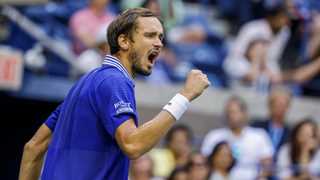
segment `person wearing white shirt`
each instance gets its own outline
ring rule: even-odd
[[[249,88],[258,92],[267,93],[272,85],[286,84],[292,87],[296,87],[314,78],[320,71],[320,57],[314,57],[312,60],[305,64],[301,64],[300,66],[281,70],[279,61],[282,61],[284,50],[287,48],[290,38],[292,38],[292,33],[289,28],[290,23],[285,5],[277,5],[267,11],[265,18],[251,21],[243,25],[231,47],[231,49],[222,67],[231,78],[231,85],[235,88]]]
[[[226,141],[231,145],[232,153],[237,162],[231,173],[238,179],[248,180],[255,179],[262,176],[266,177],[271,175],[269,171],[264,167],[270,167],[272,162],[272,158],[274,151],[271,141],[269,137],[264,130],[250,127],[247,125],[248,121],[247,107],[243,100],[236,96],[232,96],[227,102],[225,108],[225,113],[229,127],[213,130],[208,133],[204,139],[201,149],[202,153],[207,156],[212,152],[214,146],[218,143],[222,141]]]
[[[240,80],[241,83],[245,82],[253,88],[257,88],[261,91],[265,90],[269,85],[271,83],[280,81],[280,73],[279,60],[285,47],[290,35],[290,31],[287,25],[289,20],[286,13],[284,6],[278,6],[271,10],[264,19],[254,20],[247,23],[241,28],[236,38],[231,47],[231,50],[225,61],[224,66],[225,71],[235,80],[233,85],[237,85]]]
[[[280,179],[305,179],[320,180],[320,155],[319,144],[317,141],[317,124],[312,120],[307,118],[296,124],[292,131],[290,142],[282,146],[280,150],[278,155],[277,168],[277,174]]]

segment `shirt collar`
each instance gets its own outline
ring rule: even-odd
[[[106,55],[102,64],[105,65],[107,65],[112,66],[116,68],[124,74],[130,81],[134,82],[134,81],[131,76],[123,65],[121,64],[119,59],[114,56],[110,55]]]

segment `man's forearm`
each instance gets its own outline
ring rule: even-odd
[[[194,99],[201,95],[202,93],[210,84],[209,80],[205,74],[198,70],[192,70],[188,75],[184,88],[170,100],[168,104],[164,106],[163,110],[158,114],[150,121],[146,123],[139,127],[135,126],[133,119],[130,119],[123,123],[117,128],[116,133],[116,138],[117,142],[123,151],[132,159],[137,158],[152,148],[165,134],[177,119],[178,121],[182,115],[187,109],[190,102]]]
[[[121,147],[131,159],[135,159],[151,149],[155,144],[157,144],[173,124],[175,121],[174,117],[168,112],[166,111],[162,111],[151,120],[143,124],[137,128],[135,128],[126,132],[126,134],[120,135],[118,136],[123,136],[117,139],[122,139]],[[124,125],[125,127],[127,122],[125,122]]]
[[[289,71],[284,73],[283,75],[283,79],[286,81],[291,81],[299,83],[304,83],[304,82],[309,80],[319,73],[320,71],[320,57],[315,60],[294,70]]]
[[[141,126],[133,133],[131,137],[140,147],[142,153],[144,153],[150,150],[153,146],[157,144],[163,136],[164,136],[174,123],[175,121],[174,117],[168,112],[166,111],[162,111],[150,121],[145,123]]]
[[[35,160],[32,160],[28,157],[33,155],[29,154],[26,152],[25,154],[24,152],[23,158],[21,164],[19,178],[19,180],[38,180],[40,175],[43,162],[43,156]]]
[[[44,124],[43,124],[29,142],[28,141],[24,147],[24,150],[20,167],[19,180],[38,180],[41,170],[43,162],[43,158],[45,153],[46,152],[51,139],[51,130]]]

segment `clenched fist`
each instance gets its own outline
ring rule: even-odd
[[[186,97],[189,101],[191,101],[201,95],[204,90],[210,85],[210,83],[207,77],[207,75],[202,73],[202,71],[198,70],[191,70],[188,75],[183,89],[181,90],[180,94],[181,94]]]

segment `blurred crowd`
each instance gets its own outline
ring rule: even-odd
[[[240,96],[232,96],[225,102],[224,111],[224,119],[219,119],[224,122],[224,127],[210,130],[205,136],[200,146],[196,145],[192,130],[192,127],[180,123],[171,128],[163,141],[163,145],[155,149],[138,159],[132,162],[130,174],[130,180],[230,180],[279,180],[315,180],[320,179],[320,132],[316,121],[308,117],[303,118],[296,123],[290,126],[288,125],[287,112],[290,107],[292,95],[288,89],[283,87],[277,87],[272,89],[268,99],[268,105],[269,111],[268,116],[262,119],[253,119],[249,117],[246,103]],[[220,121],[217,118],[212,121]]]
[[[17,23],[6,17],[5,13],[0,14],[0,23],[2,27],[0,31],[0,40],[1,46],[8,46],[23,52],[26,64],[26,71],[36,72],[76,78],[100,65],[105,54],[109,52],[106,36],[106,30],[110,22],[123,10],[133,7],[144,7],[150,9],[162,18],[166,33],[164,41],[165,47],[156,64],[153,74],[146,78],[140,78],[154,84],[167,84],[178,83],[184,80],[187,72],[191,69],[196,68],[205,72],[214,86],[220,88],[244,88],[261,93],[269,93],[272,86],[283,85],[287,86],[294,95],[305,95],[320,96],[320,5],[319,0],[177,0],[80,0],[75,3],[71,0],[50,0],[49,3],[40,5],[14,6],[18,11],[33,22],[44,31],[47,36],[64,44],[66,50],[74,55],[72,61],[77,64],[77,68],[72,67],[63,60],[63,56],[53,53],[49,47],[42,44],[40,40],[29,33]]]
[[[211,130],[204,138],[200,146],[195,146],[192,128],[182,124],[178,124],[170,130],[161,147],[155,149],[132,163],[130,180],[166,179],[171,180],[219,180],[290,179],[313,180],[320,179],[320,132],[315,121],[307,116],[292,126],[287,125],[287,114],[292,96],[307,95],[320,96],[320,0],[112,0],[70,0],[49,0],[49,3],[40,5],[13,6],[25,17],[34,22],[34,27],[40,27],[48,37],[63,44],[70,53],[74,55],[72,60],[77,64],[77,68],[72,67],[60,54],[56,54],[47,46],[12,19],[8,18],[6,13],[0,13],[0,48],[8,47],[23,52],[25,61],[25,74],[31,73],[44,74],[76,78],[100,65],[105,54],[109,52],[106,36],[108,24],[123,10],[133,7],[143,7],[148,8],[161,17],[166,31],[164,42],[165,46],[155,66],[152,75],[146,78],[138,77],[148,82],[159,85],[164,84],[178,83],[184,80],[187,72],[195,67],[206,73],[213,86],[221,88],[244,88],[261,93],[268,93],[268,101],[269,115],[262,119],[253,119],[249,117],[246,103],[241,97],[233,96],[225,103],[223,120],[225,127]]]

